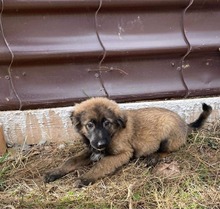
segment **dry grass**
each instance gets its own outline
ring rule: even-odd
[[[187,145],[181,148],[178,152],[170,154],[165,161],[174,162],[178,164],[180,172],[167,176],[162,176],[154,172],[155,169],[146,166],[144,159],[140,159],[131,162],[120,170],[114,175],[100,180],[93,185],[80,189],[73,188],[73,183],[79,172],[73,173],[61,179],[46,185],[42,181],[42,174],[48,169],[57,165],[80,149],[81,143],[76,143],[73,145],[65,145],[65,148],[60,148],[53,144],[41,146],[34,146],[28,150],[22,152],[10,153],[6,156],[0,157],[0,208],[10,209],[19,208],[54,208],[59,209],[70,208],[81,209],[96,208],[103,209],[111,208],[123,209],[127,208],[132,209],[148,209],[155,208],[168,209],[181,208],[185,209],[220,208],[220,155],[219,151],[220,145],[220,124],[214,124],[208,129],[193,133],[189,138]]]

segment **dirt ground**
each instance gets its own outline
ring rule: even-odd
[[[0,157],[0,208],[7,209],[21,209],[32,208],[36,209],[41,208],[46,209],[50,208],[61,209],[67,208],[82,209],[96,208],[101,209],[113,208],[116,209],[156,209],[154,208],[169,209],[179,208],[188,209],[216,209],[220,207],[220,123],[215,124],[211,124],[206,128],[190,135],[187,144],[178,151],[171,154],[154,167],[147,166],[145,159],[137,159],[132,161],[113,175],[97,181],[95,184],[79,189],[73,187],[75,181],[77,177],[87,170],[87,168],[72,173],[54,182],[45,185],[42,180],[43,173],[51,168],[55,167],[72,155],[82,149],[82,145],[79,141],[72,144],[50,144],[30,146],[23,146],[19,148],[11,148],[6,155]]]

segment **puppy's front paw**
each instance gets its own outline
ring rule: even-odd
[[[43,178],[44,183],[47,183],[52,182],[61,177],[63,176],[57,171],[48,171],[50,172],[46,172]]]

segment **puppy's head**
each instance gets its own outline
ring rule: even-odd
[[[123,111],[119,107],[117,103],[113,101],[106,98],[92,98],[81,103],[75,106],[74,112],[72,113],[71,118],[73,124],[76,128],[77,131],[87,139],[92,148],[99,151],[105,150],[108,146],[114,134],[124,128],[125,128],[127,119]]]

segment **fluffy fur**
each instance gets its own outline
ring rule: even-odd
[[[75,128],[81,135],[84,141],[87,145],[87,148],[77,155],[71,158],[59,167],[46,173],[43,180],[47,183],[55,180],[83,166],[90,164],[91,162],[95,162],[91,169],[86,173],[80,177],[76,184],[79,187],[95,182],[96,180],[112,173],[117,169],[129,162],[131,158],[147,157],[156,152],[162,152],[169,153],[177,150],[186,142],[187,136],[192,129],[196,129],[201,127],[211,113],[212,109],[209,105],[203,104],[203,111],[195,122],[188,124],[177,114],[169,110],[162,108],[146,108],[135,110],[121,110],[117,103],[106,98],[93,98],[76,105],[74,111],[71,116],[71,120]]]

